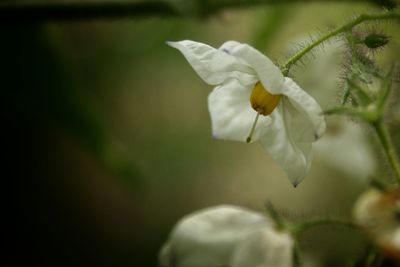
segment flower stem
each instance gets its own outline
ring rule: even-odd
[[[286,76],[289,74],[290,68],[304,56],[314,48],[321,44],[327,40],[337,35],[350,30],[357,25],[367,21],[380,20],[392,19],[396,19],[400,20],[400,12],[396,11],[389,11],[384,13],[378,14],[362,14],[357,17],[351,21],[321,36],[317,39],[302,49],[290,58],[286,62],[281,69],[283,74]]]
[[[301,267],[302,265],[302,261],[300,256],[300,252],[299,243],[297,239],[294,244],[292,253],[293,261],[293,267]]]
[[[359,229],[359,226],[351,221],[339,219],[325,218],[320,218],[322,219],[318,219],[302,222],[300,223],[295,225],[292,232],[296,236],[297,236],[303,232],[311,228],[322,225],[332,225],[343,226],[352,229]]]
[[[371,124],[375,130],[387,156],[397,182],[400,186],[400,167],[399,160],[396,154],[394,147],[387,129],[384,125],[381,119]]]

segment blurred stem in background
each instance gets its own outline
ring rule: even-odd
[[[381,120],[378,120],[378,121],[372,124],[384,149],[386,155],[392,168],[393,172],[398,184],[400,185],[400,167],[398,158],[396,154],[394,145],[391,140],[390,136],[387,129]]]
[[[360,228],[358,225],[351,221],[347,220],[330,218],[320,218],[322,219],[317,219],[305,221],[300,223],[296,224],[292,230],[295,236],[298,236],[304,232],[312,228],[325,225],[330,225],[343,227],[356,230],[360,230]]]
[[[194,0],[190,1],[177,0],[173,1],[158,1],[136,2],[110,2],[88,3],[31,4],[0,4],[0,22],[11,22],[15,23],[80,20],[106,18],[111,19],[129,17],[147,17],[151,16],[166,17],[205,17],[216,13],[224,9],[231,8],[240,8],[266,4],[280,4],[300,2],[321,2],[313,0],[304,1],[292,0],[208,0]],[[390,9],[396,7],[396,0],[329,0],[323,2],[367,2]]]
[[[272,7],[261,11],[262,12],[258,18],[257,16],[256,22],[254,26],[255,30],[252,43],[258,50],[263,51],[267,49],[267,46],[273,43],[272,40],[283,27],[286,21],[292,12],[289,5],[276,5]]]

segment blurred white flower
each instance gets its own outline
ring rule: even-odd
[[[349,121],[345,118],[337,117],[328,121],[328,125],[326,133],[322,139],[315,143],[314,147],[317,158],[325,164],[332,168],[334,168],[355,179],[359,179],[366,181],[370,176],[374,174],[376,167],[376,160],[371,145],[366,136],[362,128],[358,125]]]
[[[400,214],[400,188],[394,191],[382,192],[375,189],[370,189],[361,195],[354,206],[353,214],[356,222],[366,229],[381,248],[386,255],[397,261],[400,261],[400,222],[399,218]]]
[[[325,123],[321,109],[317,102],[297,85],[292,79],[283,76],[279,68],[273,64],[271,60],[251,46],[233,41],[226,42],[218,49],[193,41],[186,40],[178,42],[168,42],[169,45],[179,50],[185,57],[200,77],[207,83],[216,86],[209,96],[208,105],[211,117],[213,134],[214,138],[248,142],[259,140],[264,147],[287,174],[294,187],[303,180],[310,166],[312,155],[311,151],[312,143],[320,137],[325,131]]]
[[[210,208],[204,209],[189,215],[180,220],[175,227],[170,235],[169,239],[163,247],[160,253],[160,263],[162,267],[221,267],[225,266],[234,267],[292,267],[292,252],[294,241],[292,237],[286,232],[279,232],[273,228],[273,224],[270,219],[258,213],[243,208],[231,206],[218,206]]]

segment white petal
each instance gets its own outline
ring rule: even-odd
[[[285,83],[282,89],[283,96],[279,111],[273,114],[273,126],[270,127],[270,132],[260,139],[264,147],[287,174],[290,181],[295,187],[304,179],[310,167],[312,158],[312,143],[324,133],[326,125],[321,109],[317,102],[289,78],[285,78]]]
[[[230,265],[228,266],[235,267],[293,267],[293,251],[294,241],[290,234],[283,232],[279,232],[270,227],[263,227],[255,231],[244,240],[236,249]]]
[[[270,59],[260,52],[254,48],[246,44],[241,43],[234,41],[228,41],[221,46],[220,49],[242,60],[252,67],[255,71],[258,77],[258,78],[266,89],[268,91],[273,94],[281,94],[281,88],[284,82],[284,77],[280,70]]]
[[[160,255],[160,262],[163,267],[198,267],[221,266],[228,266],[234,250],[238,243],[251,232],[261,227],[271,226],[272,222],[267,218],[261,214],[245,209],[237,207],[224,205],[198,211],[185,217],[178,222],[171,234],[170,239],[162,249]]]
[[[296,126],[297,135],[299,141],[303,140],[304,141],[308,140],[310,141],[319,139],[323,134],[325,132],[326,126],[325,120],[322,114],[322,110],[318,103],[309,95],[303,90],[291,79],[286,77],[284,85],[282,88],[282,94],[286,95],[289,99],[290,103],[303,115],[304,119],[309,121],[312,127],[308,129],[308,125],[300,125]],[[297,122],[303,123],[303,120],[299,121]]]
[[[291,112],[294,110],[288,110],[286,106],[289,106],[287,99],[283,98],[281,103],[270,116],[272,121],[266,132],[260,139],[263,146],[286,173],[291,183],[296,186],[304,179],[309,169],[312,156],[311,153],[311,149],[312,143],[306,141],[300,143],[297,139],[296,130],[301,131],[301,129],[293,129],[290,124],[290,120],[286,121],[285,112]]]
[[[167,42],[168,45],[177,49],[181,52],[197,73],[205,82],[212,85],[216,85],[220,84],[229,78],[245,79],[256,74],[251,67],[244,62],[229,54],[221,50],[216,49],[208,45],[188,40],[176,42]]]
[[[214,138],[232,140],[245,142],[248,136],[255,119],[257,112],[251,107],[249,99],[254,82],[249,85],[239,83],[239,81],[235,79],[231,79],[222,85],[215,88],[210,94],[208,100],[208,105],[212,123],[212,130]],[[258,140],[263,134],[270,122],[270,118],[268,117],[260,116],[253,135],[252,137],[252,141]]]

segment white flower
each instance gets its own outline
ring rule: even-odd
[[[163,247],[160,253],[160,263],[162,267],[220,267],[224,266],[235,267],[292,267],[292,251],[294,243],[293,239],[288,233],[276,231],[273,227],[272,221],[268,218],[258,213],[238,207],[230,206],[218,206],[199,211],[189,215],[180,220],[173,230],[168,241]]]
[[[320,137],[325,130],[325,123],[321,109],[317,102],[297,85],[292,79],[283,76],[279,68],[272,63],[267,57],[249,45],[231,41],[226,42],[218,49],[193,41],[186,40],[178,42],[168,42],[169,45],[181,51],[196,72],[206,83],[216,86],[209,96],[208,104],[212,122],[212,130],[214,138],[248,142],[259,140],[263,146],[286,173],[294,186],[301,182],[304,178],[310,166],[312,155],[311,151],[312,143]]]

